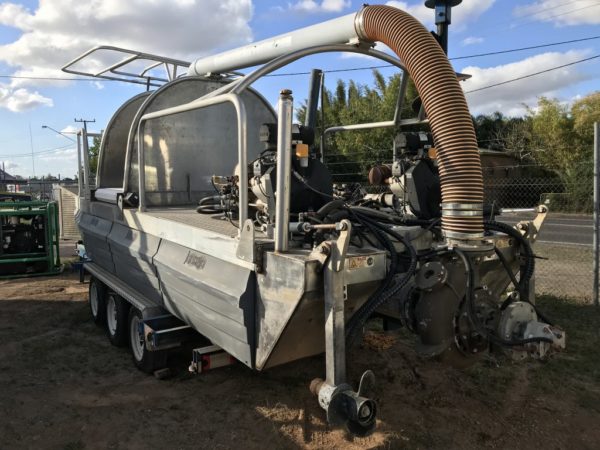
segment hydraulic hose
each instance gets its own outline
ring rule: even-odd
[[[379,289],[366,301],[352,317],[347,325],[346,332],[349,341],[353,340],[358,331],[375,311],[378,308],[401,290],[411,278],[416,270],[417,264],[417,252],[409,241],[400,234],[377,222],[366,216],[361,215],[354,212],[360,222],[364,223],[377,237],[384,233],[389,235],[404,245],[410,255],[410,261],[408,270],[404,273],[401,280],[395,283],[393,281],[395,276],[397,260],[397,254],[394,246],[388,238],[384,236],[384,240],[391,254],[392,262],[385,281],[381,284]]]
[[[515,239],[520,245],[522,249],[525,262],[517,287],[522,298],[527,299],[528,295],[527,290],[528,284],[535,271],[535,256],[533,251],[529,242],[521,233],[511,226],[505,223],[494,221],[485,221],[484,226],[486,230],[501,232]]]
[[[414,81],[428,117],[437,151],[442,197],[442,231],[446,237],[461,240],[477,240],[483,237],[483,180],[481,164],[474,128],[465,97],[452,67],[442,49],[435,39],[419,21],[404,11],[389,6],[375,5],[365,7],[358,13],[355,24],[356,32],[364,40],[382,42],[389,46],[403,63]]]
[[[467,312],[469,321],[475,330],[480,334],[486,337],[495,343],[507,347],[524,345],[530,343],[535,343],[544,342],[553,343],[552,339],[544,337],[536,337],[532,338],[507,340],[500,337],[484,326],[481,322],[476,311],[473,297],[474,281],[474,275],[470,260],[466,254],[459,249],[454,249],[455,253],[459,256],[463,263],[466,273],[466,286],[465,299],[467,307]]]
[[[214,214],[224,212],[220,202],[221,198],[220,196],[208,196],[210,197],[205,197],[200,200],[196,211],[201,214]]]

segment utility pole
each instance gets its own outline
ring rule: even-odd
[[[34,179],[36,175],[35,172],[35,159],[34,154],[33,139],[32,134],[31,123],[29,123],[30,145],[31,147],[32,167],[33,175]]]
[[[596,306],[600,306],[600,294],[599,290],[600,264],[600,166],[600,123],[595,121],[594,126],[594,190],[593,195],[594,213],[594,230],[593,243],[594,261],[593,268],[594,272],[593,285],[593,301]]]
[[[96,122],[95,119],[90,120],[84,119],[74,119],[74,122],[79,123],[83,123],[83,126],[86,134],[87,136],[87,124],[90,123],[94,123]]]

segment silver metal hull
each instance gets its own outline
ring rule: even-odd
[[[251,368],[260,370],[324,352],[324,299],[322,273],[316,260],[310,258],[308,250],[299,250],[284,254],[266,252],[261,274],[256,272],[254,265],[235,256],[238,244],[237,229],[227,221],[217,221],[190,211],[173,209],[142,212],[127,209],[123,212],[115,205],[83,201],[77,217],[77,222],[92,263],[129,287],[140,304],[164,309],[189,324],[201,334]],[[350,254],[349,258],[374,258],[371,266],[348,268],[346,274],[348,284],[347,317],[369,297],[385,274],[385,254],[373,249],[365,249]]]

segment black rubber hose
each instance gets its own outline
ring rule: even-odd
[[[220,202],[222,197],[218,196],[208,196],[210,197],[205,197],[200,200],[196,211],[201,214],[215,214],[223,212],[223,209]],[[216,205],[219,208],[215,208]]]
[[[400,234],[377,222],[365,216],[358,215],[359,219],[367,224],[372,229],[389,235],[403,244],[410,254],[411,258],[409,267],[400,281],[393,283],[395,275],[395,266],[390,265],[390,269],[385,282],[381,285],[382,289],[378,289],[359,309],[353,316],[349,322],[347,328],[347,335],[350,341],[353,339],[357,332],[374,312],[378,308],[401,290],[415,273],[417,265],[417,253],[411,243]],[[387,237],[386,239],[390,246],[390,252],[396,256],[395,246]]]
[[[518,231],[510,225],[501,222],[493,221],[485,221],[484,224],[485,229],[501,232],[517,240],[520,244],[524,254],[525,262],[525,267],[521,274],[518,286],[517,287],[523,299],[528,299],[528,292],[527,285],[534,273],[535,269],[535,255],[528,240]]]
[[[356,332],[362,325],[366,319],[362,317],[364,310],[364,306],[370,303],[378,301],[378,300],[390,286],[393,282],[394,277],[397,265],[397,253],[393,244],[383,233],[363,218],[355,216],[355,220],[368,229],[369,229],[386,250],[390,251],[390,265],[386,277],[373,294],[369,298],[365,304],[356,312],[348,322],[346,326],[346,335],[348,340],[351,341],[354,339]]]
[[[468,318],[475,330],[492,341],[500,345],[507,346],[518,346],[530,343],[548,342],[553,343],[552,339],[544,337],[539,337],[514,340],[506,340],[498,336],[481,324],[477,316],[473,299],[474,277],[472,267],[470,261],[463,251],[454,248],[455,253],[460,257],[467,273],[466,288],[465,298],[466,298]]]
[[[321,220],[325,218],[329,213],[337,209],[344,207],[346,201],[339,199],[338,200],[334,200],[327,203],[323,206],[316,212],[316,216]]]

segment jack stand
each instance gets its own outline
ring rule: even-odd
[[[312,393],[318,396],[320,406],[326,411],[329,424],[333,426],[344,426],[352,433],[359,436],[364,436],[371,433],[375,428],[377,408],[376,402],[364,396],[365,390],[374,383],[374,375],[370,370],[364,373],[357,393],[346,381],[346,364],[345,333],[344,302],[347,295],[344,277],[344,264],[351,234],[351,223],[344,219],[339,225],[340,235],[336,241],[329,242],[330,254],[324,269],[325,317],[326,380],[318,379],[312,380],[310,388]]]

